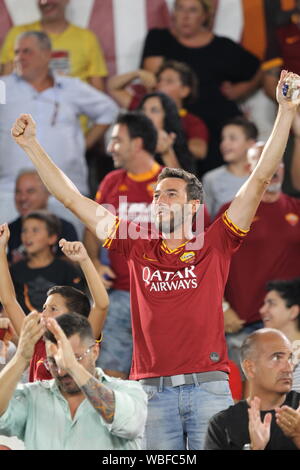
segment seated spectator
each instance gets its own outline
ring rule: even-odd
[[[15,263],[11,268],[11,273],[18,301],[27,315],[31,310],[37,310],[41,312],[48,289],[56,284],[63,285],[67,285],[79,288],[84,286],[82,276],[79,270],[66,261],[58,258],[53,253],[53,246],[56,245],[60,231],[59,222],[57,217],[45,211],[35,211],[24,217],[22,221],[22,227],[21,240],[25,250],[26,259]]]
[[[244,339],[253,331],[263,326],[259,311],[264,299],[266,283],[271,279],[291,279],[300,276],[300,201],[283,193],[281,189],[284,173],[284,167],[282,162],[278,167],[265,191],[261,202],[258,207],[249,233],[238,252],[234,254],[232,258],[225,290],[226,308],[224,315],[225,328],[229,357],[239,365],[240,361],[239,349]],[[256,167],[263,149],[263,145],[259,143],[249,149],[248,159],[251,172]],[[219,210],[217,217],[225,212],[231,204],[227,203]]]
[[[93,302],[91,306],[87,295],[81,291],[71,286],[54,286],[48,290],[46,299],[42,309],[44,318],[55,317],[63,313],[70,311],[75,311],[79,314],[88,318],[96,340],[100,337],[106,316],[108,305],[108,298],[107,293],[82,243],[80,242],[68,242],[62,239],[60,243],[63,252],[71,261],[79,263],[87,282]],[[25,314],[17,300],[13,284],[11,279],[5,252],[9,237],[9,231],[7,225],[3,224],[0,228],[0,272],[1,276],[0,291],[0,299],[18,335],[20,334]],[[50,372],[46,369],[43,362],[46,355],[44,340],[41,340],[37,342],[30,366],[29,381],[51,379]]]
[[[294,363],[295,367],[293,375],[293,384],[292,389],[300,393],[300,371],[299,362],[300,358],[298,352],[300,344],[300,277],[289,281],[281,280],[270,281],[267,285],[267,293],[265,297],[263,305],[260,310],[260,313],[265,327],[277,329],[286,335],[292,345],[294,352]]]
[[[190,152],[197,159],[202,159],[206,156],[208,137],[208,131],[204,121],[195,115],[187,111],[186,107],[196,99],[198,86],[196,75],[190,67],[185,63],[170,60],[163,63],[163,64],[155,75],[151,72],[142,69],[109,78],[108,88],[111,95],[118,103],[121,107],[132,110],[136,109],[144,95],[151,92],[155,89],[164,93],[173,99],[177,106],[181,120],[182,125]],[[129,85],[137,79],[141,80],[141,84],[133,85],[129,89]]]
[[[24,32],[32,31],[45,32],[49,37],[52,44],[52,49],[50,66],[52,71],[57,72],[61,74],[79,78],[100,90],[104,89],[103,79],[107,74],[107,70],[104,57],[98,40],[93,32],[87,29],[81,28],[68,22],[65,15],[67,5],[70,0],[37,0],[38,7],[41,15],[41,20],[33,23],[15,26],[10,29],[3,44],[0,57],[0,65],[2,65],[2,74],[5,75],[12,73],[13,69],[15,41],[20,34]]]
[[[0,374],[0,434],[9,435],[13,433],[20,439],[24,440],[25,447],[29,450],[115,450],[140,450],[140,443],[144,430],[147,412],[147,399],[140,383],[124,381],[106,376],[95,364],[99,351],[99,346],[95,341],[91,327],[87,319],[75,313],[63,314],[56,319],[50,318],[46,321],[46,333],[39,314],[31,313],[24,321],[15,361],[9,363]],[[39,381],[35,383],[16,386],[33,353],[35,345],[45,332],[47,355],[47,363],[53,377],[50,382]]]
[[[247,153],[250,147],[254,145],[257,138],[258,132],[255,124],[242,117],[236,117],[225,124],[221,133],[221,139],[220,150],[225,164],[217,168],[206,173],[203,177],[202,181],[205,194],[205,199],[209,213],[212,219],[215,217],[221,206],[227,202],[231,201],[237,192],[249,176],[249,167],[247,159]]]
[[[24,259],[24,247],[21,241],[22,217],[24,217],[33,211],[40,210],[46,210],[49,196],[48,192],[35,169],[26,169],[20,172],[16,180],[15,193],[15,206],[20,216],[9,224],[10,238],[8,244],[8,260],[13,263]],[[78,236],[74,227],[71,223],[63,219],[59,218],[61,230],[60,237],[65,238],[70,241],[74,241],[78,239]],[[63,255],[57,243],[54,248],[56,254],[59,256]]]
[[[205,446],[205,450],[240,450],[244,449],[259,450],[296,450],[300,448],[300,394],[291,390],[293,368],[292,347],[285,335],[277,330],[266,328],[253,333],[244,341],[241,351],[241,358],[243,370],[249,382],[249,397],[212,417],[207,430]],[[294,422],[298,423],[298,429],[293,428]],[[285,423],[290,415],[293,419]]]
[[[206,160],[200,162],[199,169],[201,174],[222,164],[222,160],[219,150],[220,131],[225,121],[242,113],[239,109],[236,101],[248,95],[259,86],[261,76],[259,60],[241,46],[228,38],[214,35],[209,27],[214,7],[212,0],[175,0],[174,5],[172,25],[170,29],[151,29],[146,37],[142,59],[143,69],[156,73],[164,60],[171,59],[186,63],[195,71],[199,84],[198,99],[189,107],[190,111],[202,118],[208,127],[210,135],[209,147]]]
[[[158,136],[156,151],[156,160],[162,165],[174,168],[182,168],[193,173],[195,169],[192,156],[187,146],[176,105],[173,100],[163,93],[159,92],[154,92],[144,96],[138,108],[149,117],[157,130]]]
[[[28,166],[23,154],[12,143],[10,135],[10,121],[25,109],[36,117],[41,126],[40,136],[47,150],[57,154],[57,160],[85,195],[89,193],[87,182],[87,165],[85,159],[85,150],[93,145],[104,133],[117,114],[117,107],[111,98],[87,84],[78,79],[59,75],[53,75],[49,67],[51,56],[51,42],[44,32],[25,32],[17,40],[15,46],[15,58],[17,73],[2,77],[6,89],[7,103],[0,108],[0,190],[1,194],[0,217],[3,222],[14,220],[16,212],[14,205],[14,189],[16,176],[21,169]],[[95,123],[84,139],[79,120],[79,114],[85,114]],[[68,212],[62,205],[57,205],[50,197],[48,209],[65,219],[70,220]],[[72,218],[81,239],[82,224],[78,224],[77,218]]]

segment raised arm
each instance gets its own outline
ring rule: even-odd
[[[292,159],[290,173],[291,171],[291,178],[293,186],[296,190],[300,191],[300,113],[298,109],[293,122],[293,127],[292,125],[294,135]]]
[[[18,346],[16,353],[13,357],[1,372],[0,375],[0,416],[2,416],[6,410],[12,397],[17,385],[21,378],[23,373],[28,366],[33,354],[35,345],[44,333],[44,328],[40,320],[40,316],[37,312],[33,312],[25,318],[23,323]]]
[[[99,338],[104,324],[109,303],[109,298],[106,290],[96,269],[87,253],[86,249],[82,243],[78,241],[72,242],[68,242],[64,239],[60,239],[59,245],[65,255],[72,261],[78,262],[83,272],[89,288],[93,303],[88,319],[91,324],[94,335],[97,340]]]
[[[11,277],[6,254],[6,249],[10,234],[7,224],[0,225],[0,300],[7,315],[11,321],[14,328],[19,337],[25,315],[23,310],[17,301],[14,286]]]
[[[13,125],[12,131],[12,135],[17,144],[24,150],[29,157],[36,168],[42,180],[49,191],[56,198],[67,208],[72,212],[94,233],[101,239],[106,239],[111,232],[116,220],[115,216],[100,205],[88,198],[83,196],[77,189],[68,177],[58,168],[47,154],[36,138],[36,126],[34,121],[29,114],[22,114]]]
[[[128,109],[130,105],[132,99],[132,95],[127,89],[128,85],[135,80],[139,79],[148,91],[154,89],[156,82],[156,78],[153,73],[142,69],[139,69],[134,71],[119,75],[115,75],[108,80],[108,90],[110,94],[117,102],[122,108]]]
[[[277,117],[271,134],[266,144],[261,157],[256,167],[251,175],[238,192],[235,198],[232,202],[228,210],[228,217],[241,229],[248,230],[266,188],[277,169],[283,156],[292,123],[298,106],[300,101],[299,99],[292,101],[283,96],[282,89],[284,83],[287,78],[294,74],[282,71],[277,88],[277,100],[279,105]]]

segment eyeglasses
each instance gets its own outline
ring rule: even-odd
[[[46,369],[49,371],[52,369],[58,370],[57,364],[53,358],[48,358],[43,361],[43,363]],[[95,343],[90,346],[89,347],[81,356],[77,357],[75,355],[77,362],[80,362],[91,352],[92,348],[97,344]]]

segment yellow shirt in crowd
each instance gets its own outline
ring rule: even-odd
[[[91,77],[102,77],[107,76],[107,69],[103,53],[97,38],[93,32],[87,29],[82,28],[70,23],[64,32],[57,34],[48,34],[51,40],[53,51],[51,64],[51,68],[59,73],[79,78],[86,82]],[[28,31],[41,31],[42,29],[40,21],[32,23],[16,26],[10,29],[4,41],[0,56],[0,63],[5,64],[14,60],[14,49],[15,41],[19,34]]]

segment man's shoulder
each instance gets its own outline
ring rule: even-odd
[[[216,424],[220,424],[224,425],[232,423],[233,424],[235,423],[235,419],[240,417],[241,418],[244,416],[247,411],[248,407],[246,400],[242,400],[237,403],[228,407],[228,408],[217,413],[211,417],[210,422],[212,422]]]
[[[21,228],[22,221],[21,217],[18,217],[8,224],[8,227],[10,231],[13,231],[17,229]]]
[[[40,21],[35,21],[37,22],[25,23],[20,25],[16,25],[12,27],[11,28],[8,32],[8,36],[9,35],[14,37],[24,32],[31,31],[40,31],[41,29],[41,25]]]
[[[282,201],[290,207],[293,208],[295,208],[295,210],[300,211],[300,199],[289,195],[285,193],[282,193],[280,199],[280,201]]]

